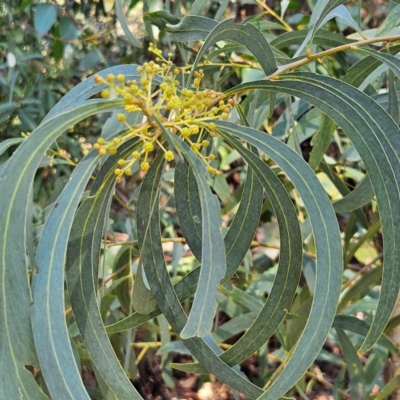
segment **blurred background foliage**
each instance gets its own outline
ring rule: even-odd
[[[0,168],[25,136],[34,130],[57,101],[79,82],[96,72],[110,66],[127,63],[140,63],[155,57],[146,50],[151,41],[165,52],[172,50],[178,67],[190,63],[199,46],[187,47],[180,38],[187,40],[188,32],[170,28],[197,6],[200,14],[215,20],[235,18],[236,22],[251,21],[262,31],[282,60],[295,54],[304,37],[285,42],[283,33],[293,30],[301,32],[310,22],[310,12],[316,1],[267,1],[266,6],[253,0],[237,1],[159,1],[83,0],[61,0],[50,2],[31,0],[6,0],[0,3]],[[110,335],[114,350],[137,388],[145,399],[199,398],[231,399],[235,394],[208,375],[197,375],[172,370],[170,363],[190,360],[188,353],[174,338],[164,317],[159,317],[135,329]],[[132,313],[131,301],[133,280],[138,260],[135,209],[142,173],[125,179],[116,189],[102,259],[99,287],[102,316],[107,326]],[[344,272],[341,311],[347,315],[372,315],[378,297],[382,246],[375,204],[372,200],[360,213],[341,213],[339,219],[345,244],[347,267]],[[347,335],[333,331],[315,364],[294,389],[292,395],[304,399],[351,398],[355,385],[363,385],[364,395],[374,394],[384,386],[390,354],[384,346],[377,346],[346,374],[346,359],[342,356],[348,340]],[[219,292],[219,311],[216,328],[242,315],[258,311],[275,277],[279,252],[279,232],[269,202],[266,198],[257,235],[235,278],[235,286],[243,291],[236,299],[229,290]],[[47,153],[34,183],[34,212],[35,232],[39,237],[42,224],[74,167],[101,132],[108,129],[105,116],[95,116],[80,123],[63,135]],[[322,122],[321,112],[298,100],[292,101],[281,95],[272,100],[266,92],[256,91],[244,100],[243,105],[251,126],[262,129],[287,142],[309,160],[313,138]],[[314,249],[312,239],[305,241],[304,271],[296,299],[290,311],[293,315],[258,353],[242,364],[242,370],[257,384],[263,386],[295,343],[305,321],[298,317],[308,313],[315,274]],[[338,129],[334,133],[318,175],[332,201],[339,200],[365,178],[365,172],[359,156],[350,142]],[[324,36],[314,43],[319,50],[343,43],[344,36],[357,37],[357,27],[366,37],[376,34],[379,27],[395,6],[394,2],[371,0],[346,4],[347,14],[326,23]],[[166,259],[173,279],[183,276],[198,264],[182,241],[171,192],[172,169],[164,179],[161,200]],[[223,90],[241,82],[257,79],[260,75],[252,55],[232,47],[233,57],[225,50],[216,51],[212,65],[204,65],[206,86]],[[221,201],[224,224],[229,226],[242,191],[246,171],[238,153],[222,143],[218,150],[220,167],[224,174],[210,183]],[[66,315],[81,363],[84,380],[94,399],[101,398],[89,358],[82,344],[68,304],[66,304]],[[338,53],[319,64],[312,66],[319,73],[341,78],[361,56]],[[387,108],[387,73],[381,70],[364,82],[362,89]],[[250,322],[243,320],[241,325],[237,321],[229,336],[222,329],[215,334],[225,349],[237,340],[241,331],[237,326],[245,326]],[[310,230],[301,200],[293,190],[291,194],[298,211],[304,237],[309,238]],[[122,7],[133,38],[129,35],[115,12]],[[361,344],[363,336],[348,332],[353,344]],[[357,376],[353,369],[360,366],[363,374]],[[286,189],[291,190],[290,182],[285,181]],[[133,351],[128,344],[134,339]]]

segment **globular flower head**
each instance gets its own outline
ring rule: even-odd
[[[173,152],[169,150],[170,151],[166,151],[164,156],[167,161],[169,162],[173,160],[174,160],[174,156]]]
[[[149,163],[144,161],[145,162],[141,162],[140,165],[140,169],[144,171],[147,171],[148,170],[150,166]]]
[[[126,125],[127,129],[121,135],[109,142],[101,138],[93,146],[101,156],[108,154],[113,155],[118,152],[118,147],[128,139],[137,138],[139,142],[138,147],[127,160],[119,160],[115,172],[118,180],[123,175],[131,176],[133,163],[139,160],[139,166],[142,171],[147,171],[150,166],[148,159],[157,146],[163,151],[165,160],[169,162],[174,161],[174,154],[171,149],[165,148],[163,130],[167,129],[170,133],[179,136],[206,165],[209,172],[217,175],[221,172],[208,164],[215,159],[214,155],[206,156],[202,154],[204,148],[210,146],[213,137],[217,136],[217,129],[216,120],[227,120],[234,104],[232,99],[225,101],[222,94],[208,89],[202,90],[202,82],[205,75],[201,69],[194,72],[193,84],[191,88],[180,88],[179,80],[186,72],[175,66],[171,60],[173,53],[168,53],[166,59],[161,50],[150,44],[148,50],[156,55],[156,62],[150,61],[137,68],[137,72],[140,76],[134,80],[127,80],[123,74],[114,75],[110,73],[104,77],[96,75],[93,80],[99,84],[107,85],[109,87],[101,91],[102,98],[109,98],[113,92],[113,98],[120,101],[126,113],[141,113],[138,124],[134,126],[130,126],[124,113],[118,113],[115,118]],[[164,129],[161,129],[156,121],[161,121]]]

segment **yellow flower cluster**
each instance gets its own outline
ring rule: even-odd
[[[216,157],[212,154],[206,157],[202,152],[203,148],[210,146],[212,138],[216,136],[216,124],[209,121],[219,119],[227,120],[233,107],[233,100],[222,101],[220,93],[207,89],[201,90],[201,83],[205,73],[201,70],[194,72],[193,88],[180,88],[180,81],[176,80],[179,75],[184,79],[183,73],[171,61],[172,54],[168,53],[168,59],[163,58],[161,51],[150,44],[149,51],[156,55],[156,62],[152,61],[145,63],[136,69],[142,77],[138,80],[126,80],[124,75],[120,74],[116,76],[109,74],[104,78],[99,75],[94,77],[96,83],[105,84],[108,88],[101,92],[102,98],[108,98],[112,95],[124,100],[125,113],[119,113],[116,118],[120,122],[126,125],[127,131],[119,137],[107,142],[100,137],[94,147],[102,157],[107,153],[111,155],[115,154],[119,145],[131,138],[136,137],[141,140],[141,146],[126,160],[118,160],[118,167],[115,171],[117,182],[121,180],[123,175],[132,175],[131,168],[135,161],[140,159],[140,169],[146,172],[149,168],[148,156],[157,147],[163,150],[165,158],[168,162],[174,161],[174,153],[170,150],[166,149],[162,143],[162,131],[156,121],[160,121],[172,134],[179,136],[190,145],[193,152],[203,160],[209,172],[217,175],[221,172],[209,165]],[[144,120],[138,125],[132,126],[127,123],[127,114],[141,112]]]

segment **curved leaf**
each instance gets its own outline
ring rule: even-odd
[[[383,265],[378,265],[366,273],[355,282],[343,295],[338,306],[338,313],[345,308],[348,302],[358,297],[363,291],[367,289],[373,284],[377,285],[380,281],[382,276]]]
[[[176,164],[174,179],[174,193],[177,213],[183,235],[185,238],[188,245],[196,258],[201,262],[202,238],[201,240],[202,222],[201,218],[202,212],[198,186],[192,169],[187,161],[184,161]]]
[[[3,228],[0,233],[1,242],[0,253],[1,291],[0,304],[0,340],[4,347],[1,353],[7,359],[1,370],[1,380],[6,379],[6,384],[0,387],[9,390],[5,397],[14,396],[19,399],[21,393],[28,398],[43,398],[30,373],[23,370],[23,365],[37,365],[37,361],[33,346],[33,340],[30,320],[31,304],[31,296],[28,282],[27,269],[29,265],[26,260],[27,248],[25,229],[27,222],[32,217],[29,213],[30,190],[36,170],[42,160],[43,154],[47,149],[60,134],[74,124],[84,118],[120,103],[113,101],[95,100],[78,109],[61,115],[44,123],[39,127],[19,146],[14,155],[7,163],[0,178],[2,189],[0,193],[0,199],[3,211],[0,215],[0,224]],[[49,352],[48,342],[45,351],[45,357]],[[63,320],[63,302],[60,316]],[[20,336],[22,330],[26,333]],[[33,270],[40,272],[40,268]]]
[[[69,182],[57,200],[57,207],[53,208],[45,224],[37,252],[35,272],[32,287],[34,301],[32,308],[32,324],[36,347],[47,386],[53,397],[60,396],[66,399],[90,399],[85,389],[73,355],[64,316],[64,265],[69,233],[71,228],[74,214],[92,173],[99,160],[98,151],[91,151],[78,165],[72,174]]]
[[[42,124],[53,117],[62,112],[64,112],[68,109],[75,107],[82,102],[88,99],[92,96],[100,92],[108,86],[95,83],[94,78],[95,75],[92,75],[69,91],[51,110],[46,116],[42,122]],[[97,74],[105,78],[111,73],[115,75],[119,74],[123,74],[127,80],[141,79],[141,75],[137,71],[137,65],[119,65],[102,70]],[[159,77],[155,76],[153,81],[158,82]]]
[[[68,247],[66,277],[71,304],[77,324],[91,359],[96,369],[96,375],[100,374],[102,380],[116,399],[142,399],[127,377],[114,352],[104,328],[98,306],[96,295],[98,275],[98,267],[100,246],[104,230],[104,225],[110,197],[112,193],[115,176],[114,171],[118,159],[126,157],[138,144],[138,139],[120,145],[117,154],[108,158],[97,175],[89,196],[84,200],[75,216],[70,235]]]
[[[363,370],[361,362],[350,340],[346,334],[340,329],[336,329],[342,353],[346,362],[347,368],[349,374],[351,391],[351,398],[357,400],[364,400],[364,392],[365,382]]]
[[[178,24],[174,25],[170,24],[166,24],[166,30],[171,33],[171,40],[175,42],[184,42],[198,40],[202,40],[206,39],[212,29],[213,29],[218,25],[218,21],[208,18],[200,16],[189,15],[182,18],[182,19]]]
[[[350,331],[361,335],[366,336],[368,332],[370,327],[369,323],[356,317],[341,314],[336,316],[332,327]],[[379,339],[377,343],[391,351],[396,353],[400,353],[400,349],[395,346],[386,335],[382,335]]]
[[[346,38],[341,34],[334,33],[324,29],[320,29],[315,35],[314,38],[313,43],[320,46],[325,46],[334,47],[346,44],[353,43],[354,41]],[[302,30],[298,31],[293,31],[285,33],[280,35],[270,42],[270,45],[275,48],[280,49],[291,46],[292,45],[301,44],[305,38],[307,34],[307,30]]]
[[[349,68],[346,74],[343,78],[343,81],[352,85],[358,88],[362,83],[362,82],[384,61],[374,56],[370,55],[359,61]],[[391,54],[397,54],[400,50],[400,45],[395,45],[389,48]],[[380,53],[385,53],[386,51],[385,49]]]
[[[253,238],[258,225],[263,196],[263,189],[253,172],[249,170],[237,213],[232,222],[224,239],[227,262],[227,269],[226,274],[221,283],[226,282],[235,271],[245,255]],[[173,286],[180,302],[191,296],[195,292],[201,267],[197,267]],[[155,310],[146,316],[135,313],[106,328],[109,333],[119,332],[139,326],[154,317],[160,314],[161,310]],[[177,168],[181,168],[178,163]],[[189,182],[193,183],[193,179]],[[178,183],[181,185],[183,181]],[[197,252],[201,254],[201,250]]]
[[[158,200],[159,192],[158,183],[161,178],[164,162],[163,157],[158,157],[152,164],[143,182],[138,204],[138,237],[143,256],[143,265],[151,288],[156,298],[159,307],[176,333],[180,332],[187,322],[187,318],[176,295],[165,266],[161,242]],[[219,379],[227,384],[232,388],[246,394],[251,398],[255,398],[262,394],[262,390],[249,382],[242,376],[224,364],[208,346],[203,339],[196,337],[190,339],[182,340],[185,346],[202,365]],[[177,139],[181,148],[187,144]]]
[[[376,37],[379,37],[384,35],[391,31],[393,28],[400,25],[399,21],[400,19],[400,6],[395,6],[389,13],[386,18],[380,26],[376,33]]]
[[[209,47],[221,40],[232,41],[243,45],[255,56],[267,76],[273,73],[277,68],[274,56],[268,43],[260,31],[251,24],[235,24],[233,19],[223,21],[219,24],[211,31],[197,55],[187,82],[190,83],[197,65],[200,61]]]
[[[284,92],[301,98],[313,104],[324,112],[340,126],[349,137],[357,149],[367,168],[378,203],[382,225],[385,264],[378,306],[370,331],[359,351],[361,353],[367,351],[378,339],[389,319],[399,292],[400,282],[397,278],[399,272],[397,262],[400,258],[400,249],[398,245],[400,238],[400,198],[399,194],[400,174],[399,150],[400,146],[400,130],[391,117],[372,99],[350,85],[340,82],[335,79],[309,73],[293,73],[281,77],[279,81],[263,81],[253,82],[235,87],[235,91],[251,88],[262,88]]]
[[[8,148],[16,144],[19,144],[25,140],[24,138],[11,138],[13,139],[8,139],[1,142],[0,145],[0,155],[5,152]]]
[[[355,188],[354,190],[341,199],[334,202],[333,205],[335,212],[342,212],[351,211],[359,208],[369,203],[374,196],[374,193],[371,182],[367,174],[362,180]]]
[[[188,320],[180,335],[183,339],[187,339],[196,336],[202,337],[211,332],[213,322],[217,306],[216,298],[217,288],[220,280],[225,276],[226,268],[226,264],[225,249],[222,235],[220,231],[221,225],[220,209],[219,202],[216,196],[212,194],[207,182],[205,178],[206,174],[206,169],[204,163],[187,146],[181,145],[180,147],[183,154],[190,165],[194,176],[197,182],[201,206],[202,226],[201,224],[202,240],[202,245],[201,264],[199,279],[194,299]]]
[[[339,6],[348,1],[349,0],[321,0],[317,2],[310,19],[309,28],[307,35],[299,48],[296,52],[294,56],[298,56],[309,42],[312,42],[315,34],[328,20],[334,18],[334,12]]]
[[[391,69],[396,75],[400,80],[400,60],[392,55],[385,52],[378,52],[378,51],[363,47],[357,48],[358,49],[356,50],[367,54],[375,58],[381,62],[387,65],[389,69]]]
[[[115,0],[115,8],[117,17],[120,23],[125,35],[130,43],[134,46],[137,47],[141,48],[142,44],[138,41],[132,33],[128,25],[123,9],[123,1],[121,0]]]
[[[313,172],[300,156],[283,143],[269,135],[250,128],[236,126],[232,123],[217,121],[216,126],[224,134],[238,137],[258,148],[276,162],[289,177],[300,194],[308,212],[313,230],[316,245],[317,261],[317,272],[314,299],[307,324],[285,368],[260,399],[278,398],[293,386],[308,368],[318,354],[325,340],[333,321],[341,284],[342,262],[341,263],[342,250],[337,222],[330,202],[324,190]]]
[[[232,137],[224,134],[225,130],[221,129],[221,134],[242,156],[256,175],[264,187],[270,199],[278,221],[279,227],[281,248],[285,250],[280,253],[279,269],[275,279],[274,285],[263,308],[250,329],[227,351],[220,357],[229,365],[235,365],[247,358],[260,347],[274,332],[285,315],[292,301],[300,277],[302,261],[302,240],[296,212],[291,199],[286,190],[276,175],[268,168],[266,164]]]
[[[313,147],[311,153],[310,152],[309,164],[312,169],[316,169],[328,148],[337,127],[335,123],[328,117],[324,113],[321,118],[321,121],[318,129],[312,138],[311,143]]]
[[[326,175],[332,182],[336,187],[341,194],[345,197],[351,193],[348,187],[343,181],[336,173],[333,168],[330,168],[327,164],[323,158],[319,165],[319,169],[326,174]],[[365,215],[361,209],[356,209],[354,212],[354,216],[356,216],[358,220],[364,228],[368,228],[368,222]]]
[[[225,134],[221,128],[220,133],[242,156],[256,175],[264,187],[270,198],[279,223],[281,249],[279,267],[272,289],[262,309],[250,328],[235,344],[220,357],[227,365],[233,366],[243,361],[260,348],[274,332],[284,317],[293,299],[300,277],[302,261],[302,239],[297,217],[292,201],[282,183],[270,168],[253,153],[245,148],[230,135]],[[196,372],[197,364],[190,364],[195,369],[190,372]]]

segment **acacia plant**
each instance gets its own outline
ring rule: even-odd
[[[395,355],[398,350],[384,334],[399,292],[400,228],[400,138],[396,77],[400,79],[399,36],[392,35],[400,5],[393,9],[379,31],[357,40],[323,29],[326,23],[339,16],[352,27],[357,26],[340,1],[317,1],[307,30],[295,31],[273,11],[278,23],[262,21],[260,15],[238,24],[231,19],[221,21],[200,16],[206,2],[196,1],[190,15],[182,17],[170,10],[146,14],[147,22],[155,23],[174,40],[169,53],[151,43],[148,49],[149,61],[141,65],[120,65],[106,69],[81,82],[64,97],[0,168],[0,255],[1,286],[0,309],[0,399],[90,399],[81,377],[81,363],[92,367],[104,399],[141,399],[127,375],[133,329],[157,320],[158,332],[176,340],[171,350],[189,352],[196,362],[172,366],[187,372],[210,373],[234,390],[254,399],[278,399],[290,394],[304,376],[314,377],[310,369],[329,335],[335,335],[344,356],[343,373],[333,389],[337,396],[363,399],[379,380],[379,367],[363,365],[357,354],[386,359],[388,349]],[[32,226],[32,183],[44,157],[60,135],[89,116],[112,112],[95,144],[86,144],[86,156],[78,163],[62,190],[49,204],[43,226]],[[255,232],[268,211],[279,225],[279,266],[272,270],[274,283],[264,289],[268,299],[257,299],[250,290],[252,281],[240,282],[250,272],[241,265],[254,243]],[[115,188],[135,176],[142,178],[138,199],[127,206],[135,214],[133,240],[121,245],[107,288],[101,266],[108,252],[109,211]],[[268,366],[257,384],[250,382],[237,366],[265,346],[274,334],[284,351]],[[181,229],[176,242],[185,243],[193,255],[188,273],[172,273],[165,261],[163,243],[173,239],[165,221]],[[383,251],[367,267],[384,258],[384,264],[355,273],[347,268],[359,249],[379,232],[383,235]],[[222,201],[220,185],[226,185],[226,151],[243,160],[241,175],[243,180],[230,207]],[[345,186],[349,163],[324,156],[331,141],[359,156],[353,167],[364,177],[352,192]],[[214,320],[222,295],[243,312],[232,319],[224,331]],[[364,310],[364,321],[348,308],[380,282],[375,310]],[[321,172],[341,194],[341,199],[333,202]],[[312,137],[312,149],[307,162],[299,144]],[[231,78],[250,71],[258,76],[235,85]],[[117,307],[103,304],[108,292],[118,291]],[[245,332],[232,346],[219,348],[219,344],[239,332]],[[173,210],[159,199],[165,191],[173,191]],[[397,383],[397,377],[375,397],[384,399]],[[130,264],[137,258],[132,297],[130,290]],[[286,31],[272,40],[264,33],[271,29]],[[340,387],[346,369],[350,378],[350,389]],[[229,215],[229,228],[223,227],[221,215]],[[127,347],[116,344],[117,336],[129,341]],[[304,128],[307,118],[316,127],[309,132]],[[174,64],[174,50],[186,61]],[[306,285],[298,283],[304,266]],[[366,209],[377,218],[371,222],[366,216]],[[347,227],[339,229],[338,217]],[[103,291],[98,289],[100,273]]]

